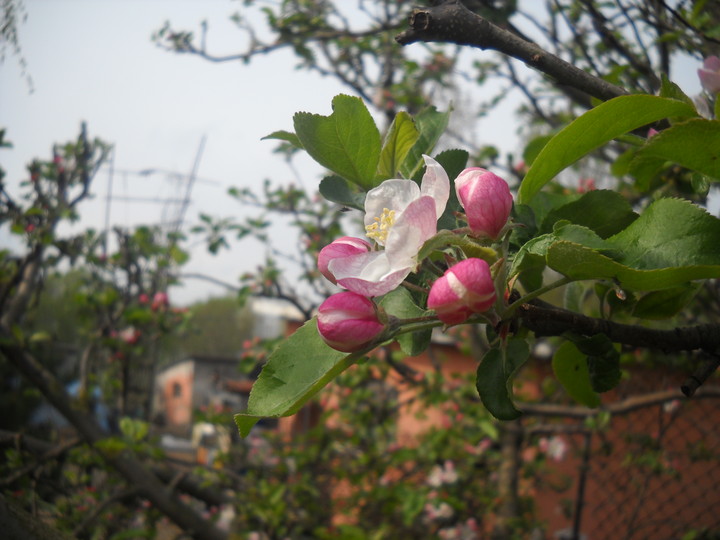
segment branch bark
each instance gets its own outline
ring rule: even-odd
[[[396,41],[402,45],[406,45],[417,42],[444,42],[495,50],[522,61],[529,66],[552,77],[558,84],[575,88],[604,101],[627,94],[624,89],[594,76],[550,53],[533,43],[529,42],[477,15],[466,8],[457,0],[448,0],[441,4],[430,8],[414,9],[409,18],[409,29],[396,36]]]
[[[686,398],[678,389],[655,392],[649,394],[634,396],[598,409],[591,409],[587,407],[536,403],[526,403],[518,404],[525,416],[553,417],[575,418],[582,419],[594,416],[603,410],[615,415],[626,414],[635,410],[654,405],[658,405],[675,399],[682,400]],[[720,386],[711,386],[699,389],[693,399],[709,398],[714,399],[720,398]]]
[[[683,351],[702,350],[712,353],[720,349],[720,324],[707,324],[690,327],[680,327],[670,330],[660,330],[619,323],[603,319],[594,318],[551,306],[543,302],[534,301],[520,307],[517,312],[517,316],[524,327],[534,332],[536,336],[559,336],[568,331],[572,331],[587,336],[603,333],[613,342],[631,346],[666,351]]]

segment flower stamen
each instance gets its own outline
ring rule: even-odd
[[[366,226],[366,235],[377,242],[382,245],[386,242],[388,234],[395,222],[395,210],[391,210],[387,208],[383,208],[382,214],[378,217],[374,217],[374,222]]]

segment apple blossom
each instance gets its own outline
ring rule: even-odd
[[[705,58],[702,68],[698,69],[698,74],[701,84],[705,90],[712,94],[720,93],[720,58],[716,56],[712,56]]]
[[[321,249],[318,255],[318,268],[322,275],[334,284],[337,281],[328,268],[329,263],[334,259],[362,253],[367,253],[373,248],[366,240],[346,236],[335,240],[330,244]]]
[[[353,352],[361,349],[374,340],[384,329],[384,325],[380,322],[373,302],[362,295],[348,291],[329,296],[318,308],[317,324],[319,333],[322,338],[330,347],[343,352]]]
[[[428,308],[434,310],[440,320],[446,324],[457,324],[463,322],[472,314],[487,311],[495,302],[496,294],[492,277],[488,264],[482,259],[472,258],[459,262],[450,268],[438,279],[432,285],[427,301]]]
[[[156,311],[159,309],[163,309],[167,307],[169,303],[168,295],[164,292],[158,292],[154,295],[151,307],[152,311]]]
[[[117,334],[118,337],[128,345],[133,345],[137,344],[141,336],[141,332],[137,329],[131,326],[124,329]]]
[[[455,180],[455,187],[458,199],[464,208],[470,228],[474,234],[487,236],[493,239],[497,238],[507,222],[512,207],[513,201],[508,185],[502,178],[485,169],[479,168],[467,168]]]
[[[440,164],[429,156],[423,156],[427,168],[419,187],[413,180],[397,179],[387,180],[367,193],[365,204],[365,224],[368,237],[372,238],[382,249],[335,258],[328,262],[328,269],[339,285],[359,294],[370,297],[382,295],[396,288],[418,264],[417,255],[423,244],[437,232],[437,221],[445,210],[450,190],[448,176]]]

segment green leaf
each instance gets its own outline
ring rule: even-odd
[[[636,174],[641,164],[670,161],[720,181],[720,121],[696,118],[676,124],[652,137],[643,148],[639,150],[631,165],[631,170]]]
[[[380,134],[372,117],[361,99],[344,95],[337,95],[332,102],[333,113],[328,116],[300,112],[294,115],[294,127],[301,144],[311,157],[319,163],[349,181],[368,189],[375,186],[376,172],[380,156],[381,145]]]
[[[435,107],[431,106],[423,110],[414,117],[415,125],[419,132],[420,136],[411,149],[408,154],[400,169],[401,174],[406,178],[414,178],[419,171],[424,165],[422,154],[430,155],[437,142],[447,127],[451,110],[444,112],[439,112]]]
[[[574,336],[569,338],[581,353],[587,355],[587,364],[590,381],[592,389],[596,392],[605,392],[615,388],[619,382],[621,377],[620,364],[620,356],[615,346],[609,338],[603,334],[598,334],[590,337]]]
[[[700,279],[707,279],[720,277],[720,264],[714,265],[701,265],[665,268],[652,270],[640,270],[626,266],[590,248],[570,242],[560,241],[552,245],[547,251],[547,266],[574,280],[593,279],[606,279],[618,282],[620,286],[631,290],[646,291],[675,287],[689,281]]]
[[[520,186],[517,202],[526,203],[533,198],[538,191],[561,171],[589,153],[619,136],[656,121],[669,117],[693,117],[698,116],[693,106],[677,100],[647,95],[629,95],[615,98],[599,105],[576,119],[562,130],[549,141],[537,157]]]
[[[505,349],[495,347],[486,352],[477,370],[476,386],[482,402],[489,412],[499,420],[512,420],[517,418],[522,414],[514,405],[512,398],[512,383],[514,375],[529,357],[529,348],[526,341],[518,339],[509,340]]]
[[[364,209],[365,192],[358,190],[355,185],[351,184],[341,177],[335,175],[326,177],[320,182],[319,189],[320,194],[327,200],[341,205],[360,210]]]
[[[594,190],[584,194],[578,199],[553,210],[549,213],[543,222],[541,232],[548,232],[552,230],[555,223],[559,220],[566,220],[574,224],[581,225],[592,230],[602,238],[606,238],[623,230],[638,217],[624,197],[615,191],[605,190]]]
[[[260,418],[269,417],[276,418],[293,414],[305,403],[335,377],[354,363],[357,358],[354,354],[349,355],[332,349],[323,342],[317,330],[316,320],[312,319],[278,345],[269,357],[251,391],[246,412],[235,415],[235,421],[239,429],[241,436],[245,437]]]
[[[403,111],[398,113],[395,117],[387,133],[381,153],[377,174],[378,178],[385,179],[396,178],[401,166],[409,152],[420,136],[412,118],[408,113]]]
[[[630,290],[647,291],[676,287],[693,280],[720,277],[720,220],[688,201],[677,199],[661,199],[653,203],[626,229],[603,242],[613,259],[590,248],[588,242],[569,241],[568,235],[549,246],[545,244],[536,247],[535,254],[540,255],[543,247],[547,247],[546,262],[551,268],[573,279],[609,279]]]
[[[547,263],[547,257],[549,250],[559,242],[563,241],[570,242],[601,251],[608,251],[609,245],[593,231],[585,227],[564,222],[557,222],[555,229],[552,233],[539,236],[529,241],[521,247],[513,260],[510,273],[510,277],[529,269],[544,268]]]
[[[624,255],[617,259],[626,265],[641,269],[649,269],[698,265],[720,265],[720,219],[711,215],[704,209],[686,200],[666,198],[655,201],[627,228],[607,240],[609,245],[615,245]]]
[[[687,304],[694,298],[699,288],[699,284],[694,283],[657,291],[652,291],[642,296],[634,307],[632,314],[633,316],[645,319],[658,320],[669,318],[677,314],[684,309]]]
[[[408,290],[403,287],[399,287],[384,296],[380,302],[380,306],[385,309],[388,314],[401,319],[414,318],[420,317],[425,315],[426,311],[415,304],[411,294]],[[432,330],[428,329],[422,331],[402,334],[397,337],[397,341],[404,353],[409,356],[416,356],[420,354],[427,348],[430,343]]]
[[[552,366],[556,377],[573,399],[582,404],[589,407],[594,408],[600,405],[600,398],[591,386],[590,377],[586,356],[578,350],[574,343],[570,341],[565,341],[555,352],[552,362]]]
[[[677,84],[669,80],[664,73],[661,76],[661,87],[659,93],[660,97],[673,99],[684,102],[694,107],[695,107],[691,98],[685,94]]]
[[[280,140],[285,141],[289,143],[293,146],[299,149],[303,149],[303,146],[300,140],[296,134],[288,131],[283,130],[279,130],[272,133],[266,136],[261,138],[261,140]]]
[[[523,152],[523,159],[527,167],[530,167],[545,146],[553,137],[553,135],[541,135],[531,140],[526,146]]]

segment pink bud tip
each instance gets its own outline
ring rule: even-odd
[[[362,349],[371,342],[384,330],[384,325],[379,321],[373,301],[359,294],[347,291],[336,294],[325,300],[318,309],[317,324],[321,338],[331,347],[342,352],[352,352]]]
[[[362,239],[347,236],[337,239],[323,248],[318,255],[318,268],[322,275],[335,285],[336,279],[329,270],[328,266],[332,260],[370,251],[371,245],[366,241]]]
[[[720,93],[720,58],[716,56],[710,56],[705,59],[702,68],[698,70],[698,74],[701,84],[705,90],[712,94]]]
[[[431,288],[428,299],[428,308],[435,310],[438,318],[446,324],[458,324],[464,321],[474,313],[484,312],[491,308],[496,298],[495,288],[488,264],[483,259],[471,258],[458,263],[446,271],[443,276],[434,282]]]
[[[508,219],[512,208],[513,200],[507,183],[500,177],[491,172],[481,168],[467,168],[455,180],[456,193],[465,211],[470,228],[477,236],[486,236],[494,239],[498,238]]]

